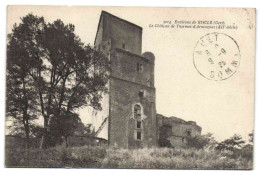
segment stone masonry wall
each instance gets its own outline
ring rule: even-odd
[[[109,122],[110,144],[114,146],[127,147],[136,147],[149,146],[156,145],[156,121],[155,98],[155,89],[151,83],[147,84],[147,79],[151,78],[151,71],[153,71],[154,65],[149,63],[149,62],[140,56],[130,55],[122,51],[115,50],[111,56],[111,67],[112,71],[110,81],[110,118]],[[139,104],[142,109],[142,139],[137,141],[136,137],[136,122],[133,116],[134,112],[134,104]],[[137,72],[136,67],[138,62],[144,64],[143,72],[141,73]],[[144,97],[139,97],[140,90],[144,91]]]
[[[159,131],[157,137],[157,138],[159,141],[160,133],[159,133],[162,127],[167,127],[171,129],[171,133],[169,134],[167,134],[168,140],[170,141],[171,145],[175,147],[179,147],[185,145],[187,142],[187,137],[194,137],[201,134],[201,127],[196,124],[195,122],[191,121],[186,121],[176,117],[166,117],[162,115],[158,114],[157,115],[157,130]]]
[[[103,24],[103,41],[111,40],[112,42],[112,49],[119,48],[120,48],[124,49],[136,54],[141,55],[142,43],[142,28],[136,25],[112,15],[107,13],[108,12],[102,12],[102,16],[104,17]],[[126,48],[122,48],[123,44]]]
[[[111,94],[110,122],[109,120],[110,128],[110,144],[114,146],[127,147],[151,145],[156,145],[156,132],[155,103],[148,99],[153,98],[154,89],[145,87],[140,85],[133,84],[116,78],[112,78],[110,82],[111,90],[110,92]],[[143,118],[142,125],[142,135],[143,139],[140,141],[135,139],[135,130],[136,128],[135,121],[133,118],[133,106],[136,104],[140,104],[142,107]],[[142,98],[138,96],[140,89],[144,89],[147,93],[147,96]]]

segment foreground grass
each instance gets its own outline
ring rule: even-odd
[[[6,161],[5,163],[7,167],[42,167],[57,168],[61,167],[74,168],[115,168],[158,169],[252,169],[253,164],[252,160],[240,157],[234,158],[231,152],[219,152],[211,150],[178,149],[170,148],[153,148],[131,149],[123,149],[99,147],[91,147],[85,146],[83,147],[75,147],[71,148],[57,147],[45,150],[35,149],[31,150],[19,149],[6,149]]]

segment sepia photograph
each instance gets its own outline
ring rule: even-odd
[[[7,9],[6,40],[6,75],[5,109],[4,162],[6,168],[85,168],[118,169],[170,169],[193,170],[254,170],[255,55],[256,51],[256,8],[210,8],[166,7],[59,6],[23,5],[9,5]]]

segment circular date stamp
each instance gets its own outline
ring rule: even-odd
[[[219,33],[210,33],[200,38],[196,45],[194,49],[193,56],[193,62],[195,67],[200,74],[204,77],[210,80],[218,81],[225,80],[234,75],[239,65],[240,61],[240,52],[239,47],[236,41],[231,37],[225,34]]]

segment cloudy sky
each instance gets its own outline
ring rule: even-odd
[[[44,17],[47,22],[52,22],[57,19],[61,19],[66,24],[71,23],[75,25],[75,31],[79,36],[83,42],[93,45],[99,19],[102,10],[106,11],[140,26],[143,28],[142,52],[149,51],[153,52],[156,58],[155,68],[156,105],[157,112],[166,116],[175,116],[187,120],[196,121],[202,128],[202,133],[212,132],[217,140],[222,140],[236,133],[240,134],[247,139],[247,134],[253,130],[254,100],[254,51],[255,47],[254,22],[253,10],[233,9],[207,9],[159,8],[115,8],[89,7],[29,6],[9,6],[8,11],[8,17],[7,32],[10,33],[14,23],[20,23],[20,18],[29,13]],[[200,75],[194,66],[193,61],[193,54],[194,48],[197,42],[202,36],[214,32],[224,33],[235,39],[239,46],[241,55],[240,64],[235,74],[231,77],[223,81],[215,81],[209,80]],[[203,20],[224,21],[226,25],[234,25],[238,26],[237,30],[226,29],[216,30],[199,29],[159,28],[149,28],[149,24],[161,24],[169,19],[173,24],[175,20],[194,21]],[[84,123],[90,122],[89,111],[85,109],[81,111],[81,117]]]

